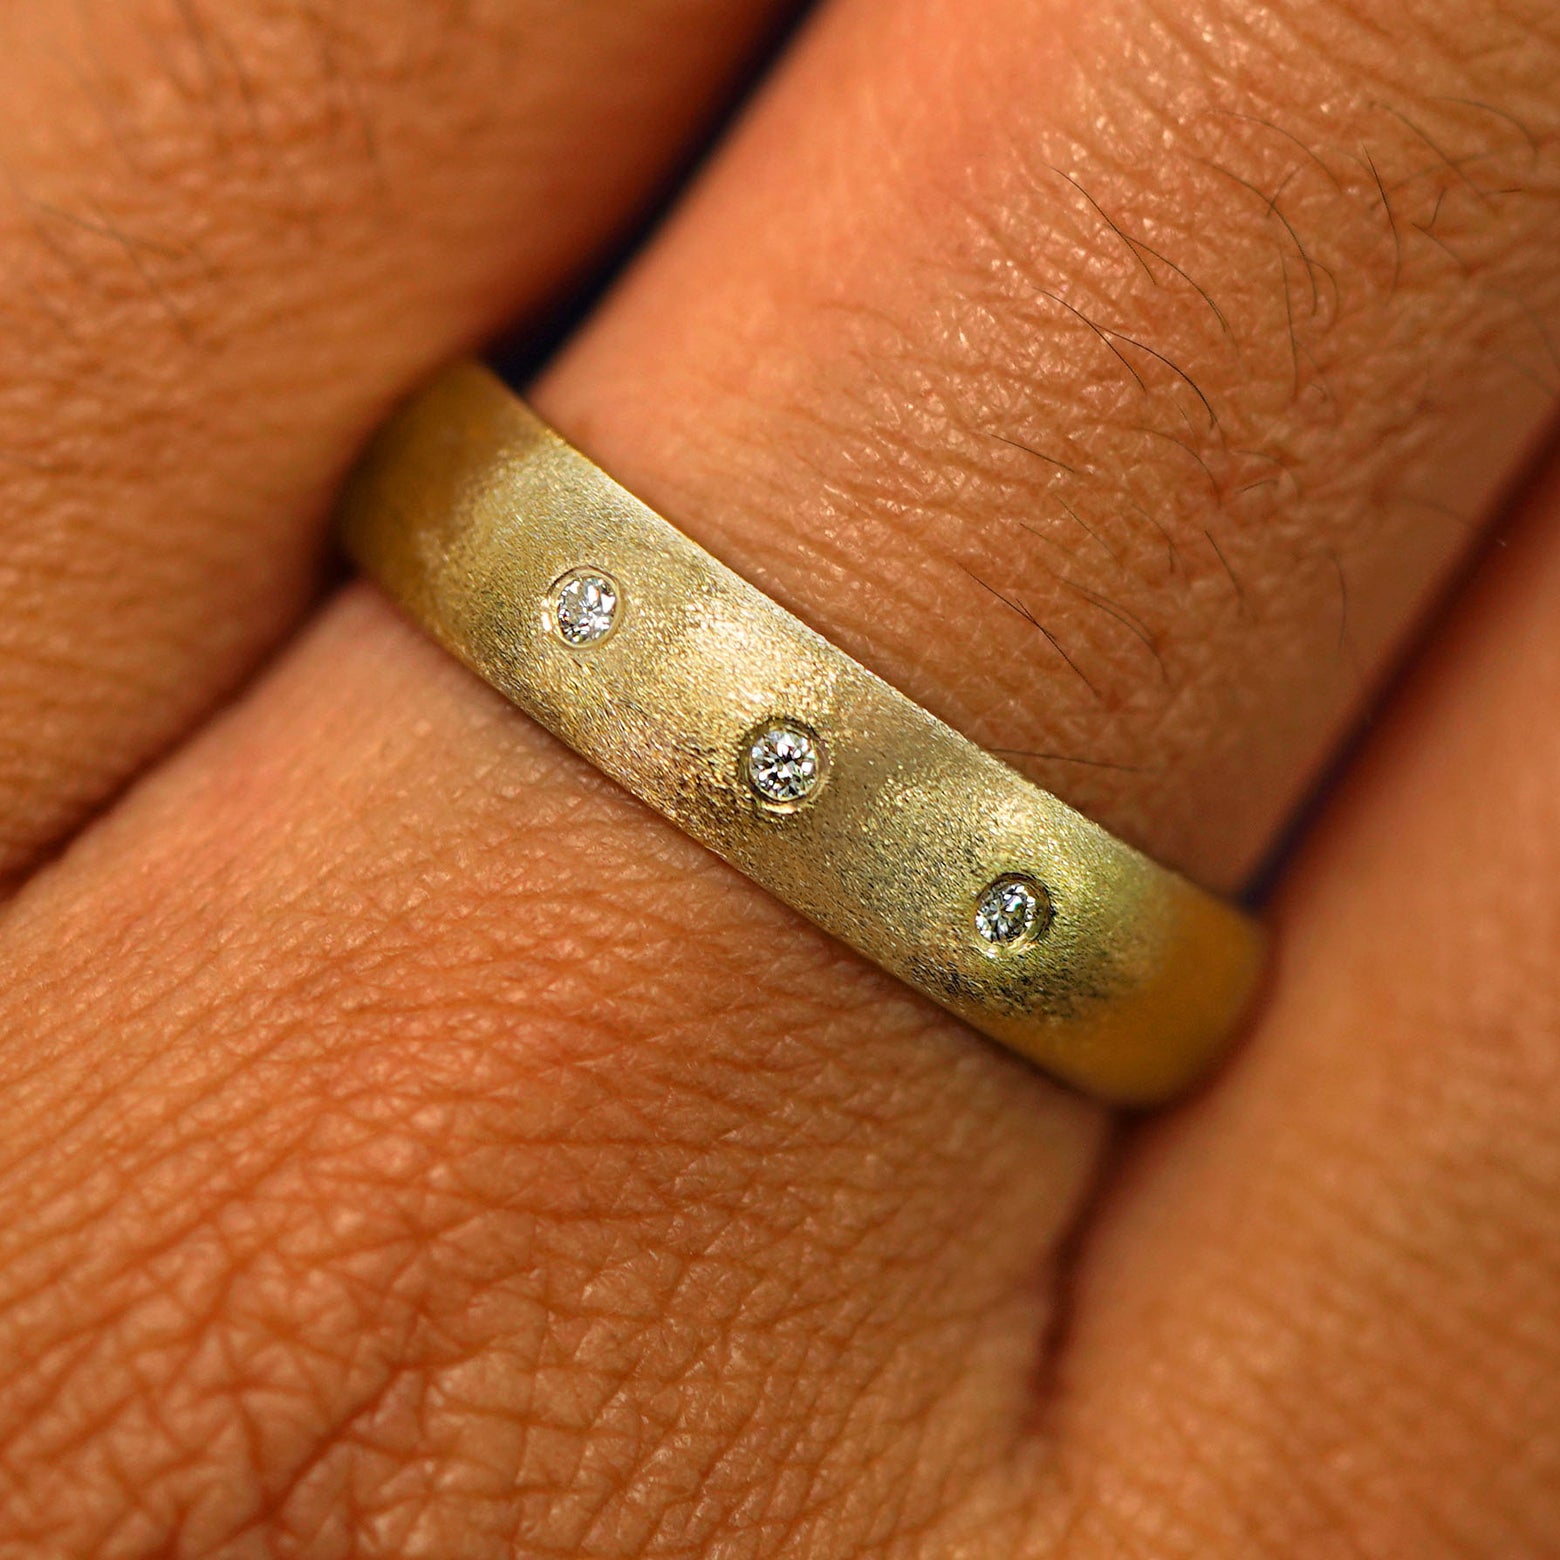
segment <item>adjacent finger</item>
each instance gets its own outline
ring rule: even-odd
[[[1553,1556],[1560,1533],[1560,994],[1560,740],[1553,715],[1560,697],[1560,471],[1555,472],[1468,602],[1319,830],[1281,907],[1288,954],[1266,1029],[1218,1090],[1137,1146],[1082,1266],[1062,1399],[1050,1422],[1065,1456],[1057,1474],[1077,1551],[1217,1558],[1265,1551],[1423,1557]],[[1329,1535],[1312,1549],[1279,1540],[1302,1533]]]
[[[996,1062],[955,1025],[797,919],[589,770],[359,590],[291,653],[255,696],[19,896],[8,915],[0,1024],[0,1433],[6,1438],[0,1536],[71,1553],[105,1553],[123,1531],[152,1548],[176,1530],[189,1555],[225,1555],[246,1536],[281,1554],[328,1534],[342,1552],[634,1554],[782,1530],[819,1554],[869,1537],[910,1492],[907,1520],[965,1496],[970,1458],[1024,1412],[1033,1339],[1051,1303],[1034,1254],[1061,1236],[1091,1164],[1102,1118],[1016,1063]],[[133,1469],[133,1494],[103,1464]]]
[[[552,295],[628,218],[667,168],[776,4],[762,0],[639,0],[585,7],[503,0],[451,7],[383,0],[346,7],[275,3],[235,9],[200,0],[13,7],[0,24],[0,227],[8,254],[0,406],[0,880],[27,865],[231,689],[302,608],[312,587],[326,499],[362,436],[389,403],[429,366]]]
[[[359,593],[253,699],[28,890],[10,914],[3,1132],[17,1169],[0,1190],[14,1255],[5,1277],[12,1392],[17,1509],[88,1547],[129,1518],[102,1461],[136,1469],[135,1519],[157,1540],[198,1507],[208,1550],[247,1532],[282,1545],[324,1530],[350,1545],[626,1553],[758,1548],[828,1556],[892,1544],[1016,1552],[1041,1489],[1030,1399],[1060,1234],[1093,1167],[1103,1120],[864,969],[602,783]],[[1341,165],[1386,88],[1415,123],[1441,97],[1483,96],[1532,123],[1547,101],[1491,39],[1465,39],[1478,79],[1417,32],[1386,54],[1342,13],[1273,75],[1230,88],[1237,62],[1192,59],[1160,31],[1145,80],[1183,105],[1223,96],[1269,119],[1280,101],[1330,169],[1311,243],[1357,247],[1358,294],[1330,338],[1289,336],[1284,291],[1250,281],[1285,238],[1267,203],[1205,202],[1197,272],[1255,367],[1208,392],[1229,345],[1200,292],[1142,284],[1066,181],[1048,198],[1024,179],[1036,145],[1087,155],[1128,14],[1000,6],[990,47],[954,12],[907,3],[835,10],[644,275],[544,395],[554,412],[618,473],[888,674],[993,745],[1062,751],[1112,783],[1069,793],[1210,880],[1238,876],[1349,708],[1406,623],[1463,532],[1397,520],[1372,494],[1402,470],[1482,494],[1540,418],[1542,393],[1502,360],[1521,344],[1487,286],[1521,282],[1546,305],[1547,130],[1502,144],[1532,195],[1471,216],[1482,273],[1391,277],[1386,230]],[[1095,334],[1038,336],[1037,298],[1113,283],[1230,424],[1271,408],[1302,478],[1293,521],[1248,525],[1178,476],[1195,415],[1182,379],[1079,366]],[[1139,143],[1092,154],[1161,243],[1191,183],[1181,149],[1124,114]],[[1050,453],[1095,483],[1102,516],[1060,495],[1121,557],[1115,586],[1036,561],[1068,541],[1036,470]],[[1316,526],[1350,583],[1349,637],[1340,646],[1337,573],[1325,593],[1301,565]],[[1324,360],[1332,400],[1263,373],[1296,342]],[[1166,529],[1116,533],[1117,499],[1139,498]],[[1436,393],[1385,427],[1405,375]],[[925,183],[883,183],[884,146]],[[1353,122],[1310,109],[1346,84]],[[988,441],[969,413],[984,402],[1008,419]],[[1062,255],[1049,235],[1072,219],[1081,240]],[[48,1279],[81,1274],[66,1308]],[[671,401],[634,414],[632,390]]]

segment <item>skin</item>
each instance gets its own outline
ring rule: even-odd
[[[285,46],[312,12],[128,3],[111,14],[45,3],[1,22],[15,351],[0,371],[7,607],[0,670],[9,900],[0,921],[0,1556],[1142,1557],[1535,1558],[1560,1553],[1560,1077],[1555,962],[1560,882],[1560,479],[1540,459],[1560,377],[1560,29],[1539,0],[1284,6],[1108,0],[965,0],[832,0],[786,51],[713,160],[533,393],[542,410],[619,478],[878,672],[1111,827],[1214,887],[1248,883],[1357,722],[1381,711],[1277,881],[1277,971],[1240,1056],[1192,1102],[1127,1123],[1036,1075],[855,959],[624,796],[442,655],[364,585],[339,591],[225,702],[303,609],[329,492],[366,427],[425,367],[542,299],[621,226],[770,17],[755,6],[488,2],[457,26],[391,0],[353,9],[326,55]],[[1402,677],[1392,676],[1493,520],[1509,523]],[[318,232],[275,213],[316,188]],[[108,149],[159,178],[108,175]]]
[[[540,311],[634,219],[780,9],[770,0],[644,0],[569,8],[534,0],[415,5],[377,0],[342,8],[279,0],[225,7],[178,0],[25,6],[3,22],[0,233],[9,267],[0,313],[7,365],[0,373],[0,543],[7,608],[0,635],[0,882],[34,864],[225,697],[299,619],[317,589],[326,511],[355,450],[398,395],[446,357]]]

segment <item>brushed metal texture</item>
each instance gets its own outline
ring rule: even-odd
[[[1262,964],[1262,931],[1240,912],[1136,851],[972,743],[851,659],[645,506],[554,433],[483,367],[454,366],[396,415],[375,442],[347,492],[340,525],[347,549],[396,601],[456,656],[601,770],[790,906],[976,1028],[1095,1096],[1136,1106],[1166,1100],[1192,1083],[1217,1056],[1247,1007]],[[746,781],[742,759],[753,731],[772,718],[795,721],[820,736],[827,757],[823,780],[804,803],[782,812],[763,803]],[[1043,934],[1011,947],[992,946],[975,931],[974,903],[991,881],[1017,872],[1043,884],[1053,911]],[[569,646],[551,619],[554,582],[583,566],[608,574],[622,591],[613,632],[594,645]]]

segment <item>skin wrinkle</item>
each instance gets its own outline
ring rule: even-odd
[[[570,1553],[579,1539],[622,1550],[726,1548],[942,1552],[952,1522],[1011,1493],[966,1487],[984,1448],[1012,1436],[1042,1309],[1026,1262],[1053,1242],[1098,1134],[1086,1118],[795,926],[637,814],[467,685],[360,596],[243,709],[13,905],[5,932],[41,966],[61,942],[82,967],[3,996],[13,1025],[37,1024],[57,1050],[116,1017],[114,982],[92,968],[105,948],[145,967],[142,1009],[104,1053],[82,1044],[79,1060],[100,1089],[138,1078],[128,1098],[172,1089],[166,1117],[103,1142],[110,1176],[155,1168],[140,1217],[181,1206],[181,1168],[219,1226],[248,1214],[261,1279],[218,1243],[233,1280],[215,1320],[215,1377],[145,1384],[155,1414],[193,1389],[240,1426],[261,1422],[264,1397],[242,1367],[256,1288],[282,1305],[294,1266],[359,1279],[368,1317],[319,1323],[322,1360],[341,1365],[344,1332],[407,1353],[371,1310],[400,1303],[370,1270],[399,1237],[420,1258],[430,1310],[471,1340],[491,1375],[493,1420],[517,1400],[519,1449],[487,1441],[467,1405],[386,1404],[383,1443],[452,1477],[487,1466],[497,1490],[525,1471],[517,1515],[473,1541]],[[903,539],[927,516],[954,529],[978,571],[984,472],[927,471],[922,440],[959,424],[990,363],[953,384],[902,347],[888,364],[919,392],[877,461],[871,436],[815,412],[781,432],[838,439],[846,477],[826,449],[809,452],[833,502],[881,502]],[[279,1547],[320,1526],[342,1487],[354,1490],[342,1552],[377,1541],[356,1517],[385,1494],[352,1429],[353,1393],[321,1392],[314,1422],[277,1428],[289,1458],[314,1456],[318,1476],[259,1533]],[[1181,667],[1190,627],[1229,628],[1229,588],[1200,494],[1187,498],[1181,624],[1122,598]],[[439,1101],[447,1094],[453,1123],[431,1145],[478,1212],[448,1227],[421,1201],[429,1179],[382,1121],[350,1134],[366,1100]],[[754,1374],[815,1431],[731,1401],[721,1349],[751,1340],[719,1314],[703,1354],[686,1275],[700,1265],[773,1351]],[[179,1514],[227,1479],[250,1497],[259,1474],[223,1446],[144,1477],[139,1499],[176,1517],[145,1544],[205,1543]],[[204,1142],[236,1156],[276,1128],[266,1111],[306,1136],[285,1195],[211,1178],[188,1150]],[[669,879],[701,921],[656,908],[626,928],[607,891],[576,917],[559,868],[583,852],[589,880],[634,895]],[[1132,656],[1113,684],[1119,701],[1186,697],[1184,676],[1157,687],[1136,634],[1083,601],[1071,609]],[[1169,428],[1219,475],[1223,455],[1179,380],[1144,363]],[[1089,528],[1139,566],[1124,537],[1080,501],[1075,518],[1094,559],[1080,583],[1111,600],[1134,583]],[[406,1548],[433,1554],[471,1508],[440,1489],[408,1495]],[[1211,1552],[1230,1529],[1277,1548],[1285,1534],[1206,1482],[1224,1509],[1188,1515]],[[689,1511],[658,1484],[696,1442],[700,1466],[733,1469]],[[99,1269],[132,1271],[141,1230],[115,1222],[117,1198],[95,1230]],[[1198,258],[1090,177],[1111,216],[1202,276]],[[367,687],[431,709],[427,727],[411,733],[354,707]],[[1008,593],[1075,643],[1050,581],[1023,579]],[[1228,414],[1216,376],[1169,331],[1160,341]],[[1001,413],[1026,412],[1027,362],[1003,362]],[[1229,552],[1258,618],[1269,558]],[[365,1191],[365,1160],[411,1205],[384,1212]],[[948,1467],[927,1527],[902,1504]],[[1225,338],[1193,288],[1176,297],[1208,341]],[[1004,358],[953,321],[933,345]],[[1250,212],[1265,254],[1287,240],[1261,202]],[[1169,573],[1163,535],[1142,524],[1132,545]],[[965,440],[1010,470],[1026,463],[983,431]],[[1023,287],[1023,248],[1012,234],[1000,281]],[[937,549],[905,575],[935,600]],[[176,842],[175,860],[146,863],[146,829]],[[642,1312],[662,1298],[677,1337],[653,1335]],[[1143,269],[1114,242],[1110,265],[1144,289]],[[1247,297],[1221,285],[1216,294],[1238,332]],[[1056,425],[1087,429],[1087,414],[1056,396]],[[1144,435],[1137,405],[1115,433],[1130,450]],[[207,971],[198,930],[215,919],[222,931]],[[708,1000],[704,989],[753,991],[751,1007]],[[651,1273],[642,1293],[622,1276],[637,1251]],[[363,1249],[343,1237],[343,1214],[362,1213]],[[1379,219],[1363,166],[1350,194]],[[464,1303],[484,1258],[481,1319]],[[1146,480],[1182,483],[1158,452]],[[14,1096],[7,1152],[25,1154]],[[896,1377],[894,1349],[932,1377]],[[1027,692],[1017,677],[1001,692],[1021,715]],[[925,635],[921,673],[937,676],[937,646]],[[1304,631],[1332,649],[1333,615]],[[757,491],[782,506],[789,490],[778,476]],[[784,950],[754,978],[753,948]],[[964,1345],[994,1340],[999,1370]],[[893,378],[876,388],[875,414],[895,401]],[[384,851],[377,831],[389,821],[406,836]],[[764,1010],[785,1015],[783,1035],[763,1032]],[[853,573],[843,526],[835,575]],[[1284,207],[1312,245],[1304,204]],[[1014,435],[1051,449],[1047,425]],[[0,1068],[38,1066],[5,1046]],[[934,1367],[951,1359],[963,1377],[940,1383]],[[50,995],[74,1009],[37,1020]],[[1292,263],[1302,332],[1306,282]],[[840,348],[869,365],[870,339]],[[930,1296],[903,1281],[933,1271]],[[698,1148],[695,1170],[665,1151]],[[978,305],[1000,319],[1000,287]],[[518,795],[489,787],[507,769]],[[1146,335],[1126,313],[1100,317]]]
[[[560,1314],[559,1305],[565,1302],[565,1297],[568,1293],[568,1282],[561,1276],[556,1260],[549,1260],[543,1267],[543,1271],[552,1271],[557,1277],[554,1281],[563,1286],[551,1305],[552,1315]],[[642,1131],[648,1139],[660,1143],[666,1143],[666,1132],[665,1119],[657,1122],[647,1122]],[[805,1128],[810,1136],[816,1137],[816,1117],[805,1111],[799,1111],[796,1115],[797,1123]],[[642,1230],[638,1239],[644,1247],[654,1250],[665,1240],[665,1236],[658,1237],[648,1236]],[[349,1444],[344,1446],[338,1441],[332,1441],[338,1458],[349,1454]],[[246,1204],[260,1203],[264,1207],[265,1197],[257,1198],[252,1195],[242,1195],[239,1200]],[[317,1161],[318,1153],[304,1153],[300,1160],[305,1164]],[[363,1155],[359,1148],[353,1148],[349,1162],[359,1162]],[[701,1131],[708,1131],[708,1121],[706,1115],[700,1115],[699,1120],[703,1123]],[[758,1197],[758,1193],[750,1191],[748,1196],[758,1198],[757,1205],[760,1209],[764,1206],[763,1199]],[[616,1173],[608,1169],[605,1173],[608,1183],[616,1178]],[[323,1088],[339,1097],[339,1090],[330,1089],[329,1083],[322,1083]],[[370,1331],[377,1335],[383,1330],[370,1322]],[[941,1357],[944,1352],[939,1349],[933,1349],[930,1357]],[[348,1204],[355,1203],[361,1199],[350,1197],[344,1199]],[[596,1173],[603,1173],[599,1164],[599,1153],[596,1154],[597,1168]],[[847,1345],[850,1336],[848,1333],[842,1342],[842,1346]],[[743,1176],[739,1175],[735,1179],[741,1185],[744,1181]],[[615,1194],[615,1201],[621,1200],[621,1192]],[[775,1264],[760,1264],[774,1270]],[[584,1122],[588,1124],[588,1117],[579,1117]],[[337,1198],[329,1197],[327,1201],[337,1201]],[[573,1246],[566,1246],[565,1250],[573,1250]],[[621,1132],[621,1126],[612,1130]],[[804,1321],[807,1316],[804,1311],[802,1315]],[[396,1172],[397,1180],[402,1172]],[[632,1374],[638,1373],[638,1368],[635,1369]],[[748,1181],[747,1186],[752,1186],[752,1182]],[[505,1245],[499,1241],[498,1246]],[[575,1239],[571,1235],[571,1242]],[[491,1243],[490,1236],[487,1243]]]
[[[0,529],[16,580],[0,642],[7,721],[0,766],[0,875],[20,872],[240,681],[308,601],[319,566],[319,517],[358,440],[412,380],[522,307],[537,307],[623,219],[718,88],[721,69],[764,24],[764,1],[650,0],[568,14],[544,0],[492,0],[456,9],[377,0],[355,7],[276,0],[238,12],[200,0],[137,0],[130,6],[64,0],[7,15],[0,231],[11,259],[0,334],[26,372],[0,379],[0,494],[8,520]],[[428,196],[453,145],[461,150],[461,180]],[[66,575],[87,555],[97,558],[105,584]],[[546,224],[514,219],[545,209]]]
[[[1205,540],[1209,540],[1209,550],[1218,569],[1228,577],[1233,573],[1231,559],[1221,546],[1217,536],[1210,531]],[[1337,588],[1337,569],[1330,565],[1323,578],[1330,593]],[[1236,592],[1238,602],[1240,598],[1239,584],[1240,586],[1239,573],[1231,581],[1231,588]],[[1349,662],[1349,674],[1354,680],[1354,664],[1359,656],[1358,651]],[[1198,453],[1193,447],[1192,451],[1193,457],[1198,457]],[[1304,252],[1304,246],[1302,242],[1298,249]]]
[[[385,1330],[382,1326],[375,1328],[370,1328],[366,1334],[370,1337],[383,1338]],[[214,1314],[220,1311],[220,1303],[214,1309]]]

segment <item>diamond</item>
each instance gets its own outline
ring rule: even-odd
[[[1050,915],[1049,897],[1039,882],[1021,875],[1009,875],[996,879],[983,890],[976,901],[974,923],[977,934],[992,947],[1010,948],[1044,930]]]
[[[758,796],[771,804],[789,806],[805,800],[816,788],[821,778],[823,763],[822,753],[817,739],[805,729],[790,722],[777,721],[761,729],[750,740],[746,756],[746,773],[749,784]]]
[[[613,628],[620,600],[619,588],[609,576],[594,570],[578,570],[564,577],[555,588],[554,615],[558,632],[567,644],[578,647],[594,644],[605,638]]]

